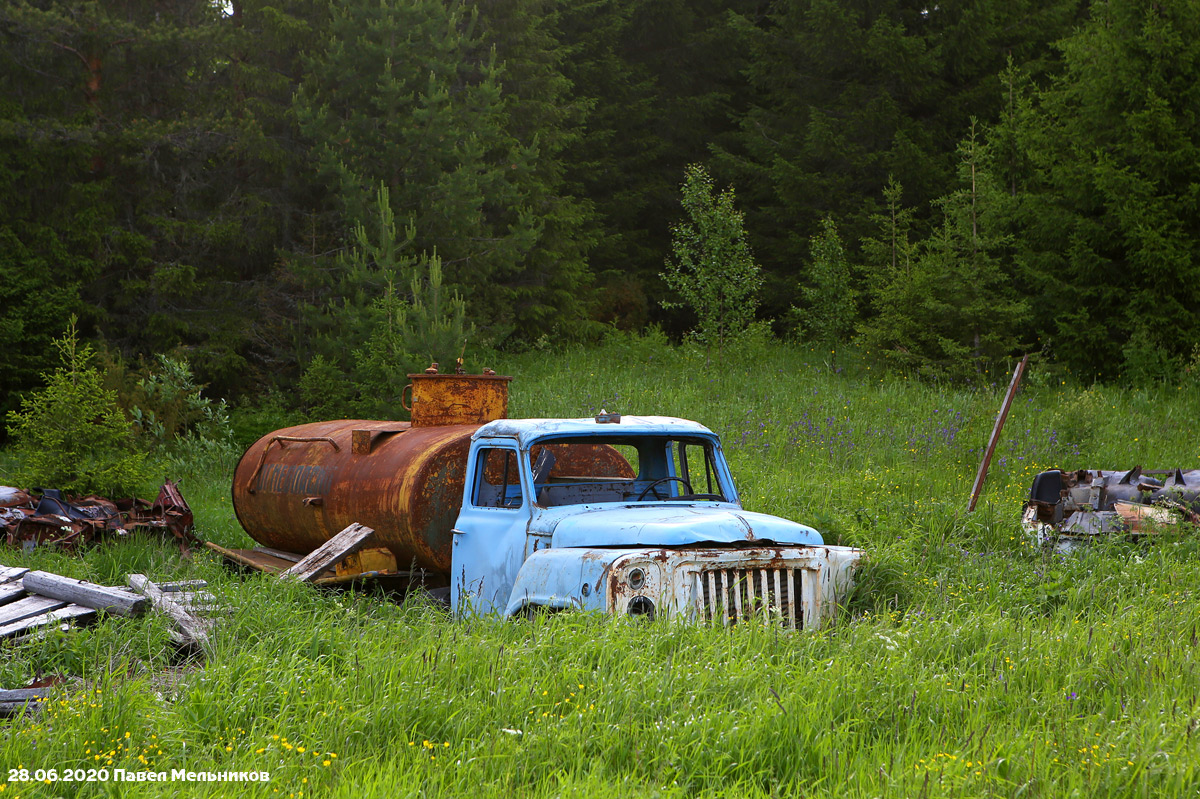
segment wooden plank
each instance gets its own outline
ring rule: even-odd
[[[0,565],[0,584],[12,582],[22,577],[30,569],[22,567],[7,567]]]
[[[26,689],[0,690],[0,717],[7,718],[13,717],[25,712],[35,712],[40,710],[40,704],[38,700],[49,698],[52,688],[28,688]]]
[[[182,592],[174,594],[173,598],[182,605],[212,604],[216,603],[216,597],[212,593],[200,591],[202,592]]]
[[[43,626],[76,618],[83,618],[97,614],[95,609],[77,605],[66,605],[57,609],[0,626],[0,637],[6,637],[33,630]]]
[[[60,600],[122,616],[138,616],[145,612],[149,603],[145,597],[130,593],[118,588],[112,588],[41,571],[32,571],[24,576],[23,583],[26,590],[31,593]]]
[[[40,698],[47,698],[53,689],[49,687],[42,687],[40,688],[28,688],[0,690],[0,702],[24,702]]]
[[[257,552],[251,549],[230,550],[209,541],[204,543],[205,547],[219,554],[228,561],[243,566],[265,573],[277,575],[293,565],[292,561],[285,560],[265,553]]]
[[[169,593],[164,592],[143,574],[129,574],[128,578],[129,584],[140,593],[149,598],[154,607],[168,615],[182,634],[185,643],[205,647],[209,644],[208,625],[204,621],[195,617]]]
[[[996,418],[986,451],[979,467],[973,487],[967,509],[968,514],[974,511],[1002,430],[1004,426],[1017,390],[1027,366],[1030,357],[1027,353],[1014,370],[1010,383],[999,413]]]
[[[7,604],[20,598],[27,594],[20,580],[15,583],[0,585],[0,605]]]
[[[0,608],[0,625],[7,625],[54,610],[65,607],[69,603],[51,598],[38,596],[28,596]]]
[[[260,546],[256,546],[251,551],[265,554],[295,563],[297,563],[303,559],[303,555],[298,554],[272,548]]]
[[[159,589],[165,593],[173,593],[189,591],[207,587],[207,581],[200,579],[194,580],[186,580],[157,584]]]
[[[373,529],[357,523],[352,523],[324,544],[295,565],[283,572],[280,576],[285,579],[293,578],[305,582],[310,582],[319,574],[362,547],[376,533]]]
[[[212,614],[221,613],[225,611],[219,604],[185,604],[185,609],[194,616],[201,617]]]

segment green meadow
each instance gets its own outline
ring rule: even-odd
[[[0,644],[0,687],[20,687],[47,673],[67,676],[40,712],[0,723],[0,796],[485,797],[1069,797],[1200,796],[1200,538],[1192,527],[1162,531],[1151,543],[1114,540],[1067,556],[1032,545],[1019,528],[1019,510],[1034,474],[1046,468],[1200,467],[1200,386],[1169,384],[1141,390],[1082,385],[1035,362],[1013,408],[977,511],[966,513],[969,490],[1010,374],[981,374],[973,384],[933,384],[885,372],[869,352],[830,353],[775,343],[748,344],[719,358],[651,336],[615,336],[598,348],[535,351],[485,364],[513,377],[510,416],[585,416],[600,411],[681,416],[701,421],[721,434],[746,507],[809,523],[830,542],[862,547],[868,557],[836,626],[797,634],[764,623],[718,628],[564,613],[525,621],[457,620],[419,600],[400,604],[369,592],[329,592],[231,572],[205,552],[184,560],[173,542],[143,538],[98,546],[75,556],[44,550],[2,552],[0,561],[117,585],[134,571],[155,579],[204,578],[226,608],[205,662],[177,656],[163,617],[103,618],[91,626]],[[200,457],[179,463],[181,488],[195,511],[199,536],[229,546],[252,546],[229,506],[231,459]],[[17,782],[11,770],[267,771],[265,784]],[[260,413],[252,419],[261,434],[292,420]]]

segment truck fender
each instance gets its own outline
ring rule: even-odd
[[[558,609],[605,610],[605,576],[612,561],[624,554],[622,551],[576,548],[552,548],[534,551],[521,566],[505,610],[505,616],[523,615],[531,606]]]

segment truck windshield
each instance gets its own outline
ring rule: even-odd
[[[547,439],[532,447],[530,452],[536,503],[543,507],[588,503],[654,501],[726,501],[728,493],[723,487],[712,440],[695,437],[648,436],[629,436]]]

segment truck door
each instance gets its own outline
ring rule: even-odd
[[[531,486],[528,480],[528,469],[515,442],[484,439],[473,442],[464,489],[464,502],[453,532],[451,603],[456,612],[471,613],[502,612],[508,603],[511,591],[525,555],[526,532],[532,512]]]

